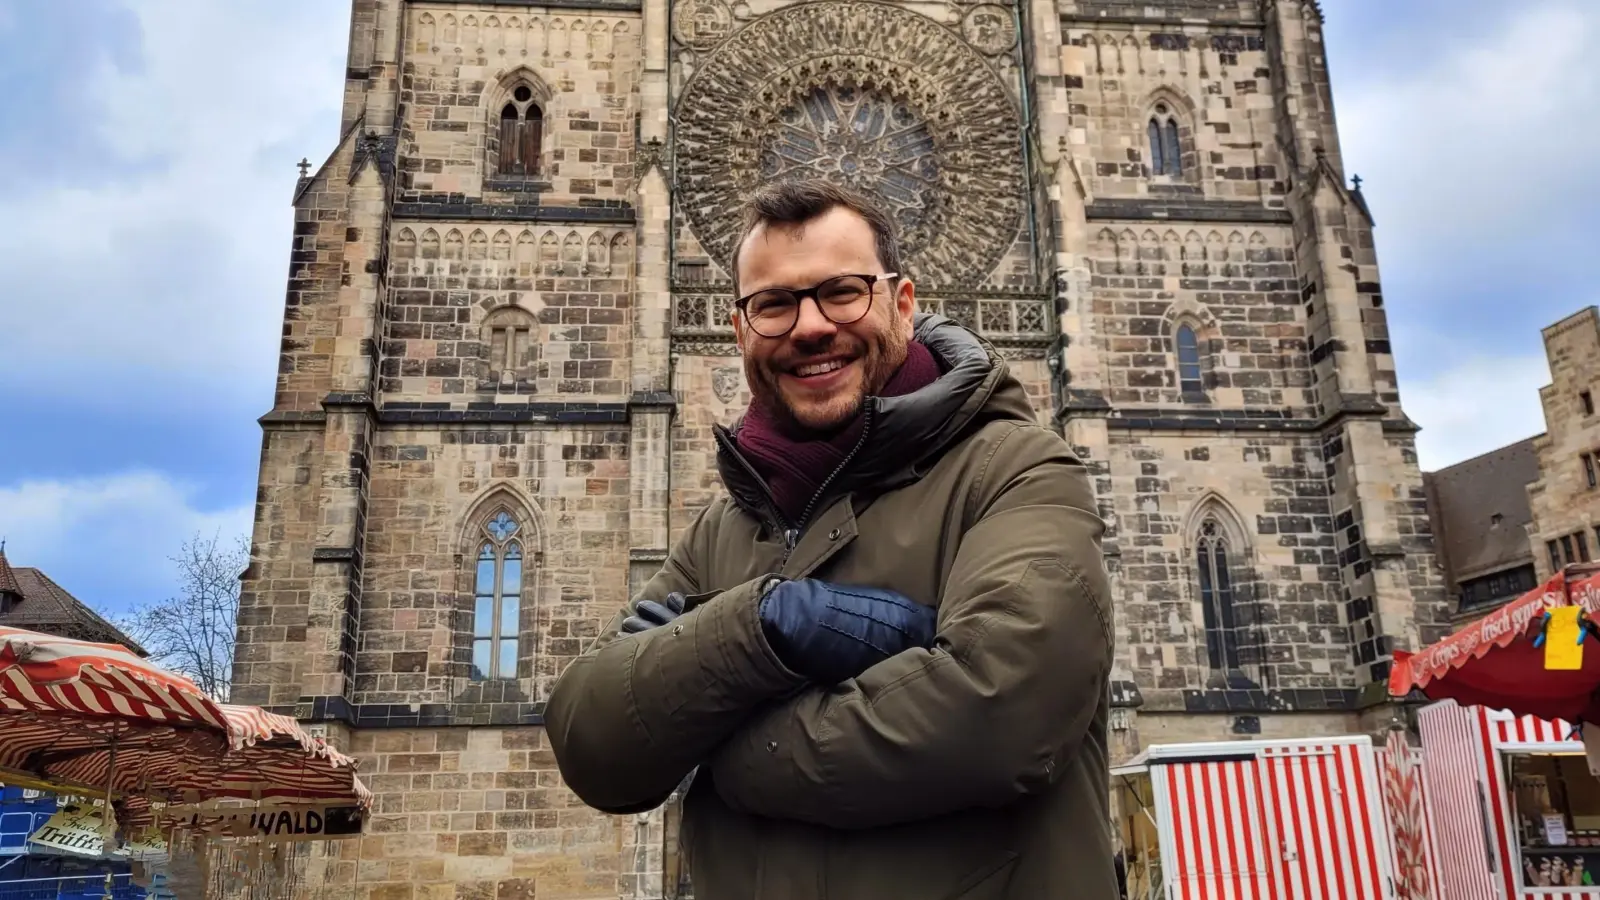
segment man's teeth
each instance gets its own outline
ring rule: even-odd
[[[795,370],[797,375],[801,377],[809,377],[827,373],[844,367],[847,362],[840,360],[834,360],[827,362],[807,365],[799,367]]]

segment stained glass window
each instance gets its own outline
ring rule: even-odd
[[[474,580],[473,638],[471,676],[473,680],[513,679],[517,673],[524,557],[520,542],[515,539],[521,527],[508,512],[501,510],[484,524],[485,537],[477,557]]]
[[[1175,340],[1177,353],[1179,384],[1180,391],[1183,395],[1193,397],[1203,396],[1204,392],[1201,363],[1197,335],[1191,326],[1185,324],[1178,327]]]

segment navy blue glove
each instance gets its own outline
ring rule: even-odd
[[[620,631],[623,635],[637,633],[667,624],[683,614],[686,600],[685,595],[679,592],[671,592],[664,599],[664,605],[644,599],[637,604],[635,614],[624,619]]]
[[[936,630],[936,610],[884,589],[837,585],[812,579],[782,580],[766,592],[757,611],[767,640],[787,668],[815,682],[831,686],[857,676],[881,661],[913,647],[930,647]]]

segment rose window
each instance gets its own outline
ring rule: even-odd
[[[906,245],[917,246],[924,244],[922,233],[941,204],[943,193],[939,183],[934,140],[922,118],[905,103],[897,102],[876,91],[849,85],[815,87],[779,112],[777,127],[763,146],[758,163],[764,180],[800,175],[824,177],[878,198],[887,206]]]

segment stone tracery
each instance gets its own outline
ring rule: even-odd
[[[1016,107],[1006,88],[977,52],[932,20],[895,6],[846,0],[823,0],[770,13],[733,35],[708,57],[686,86],[678,106],[678,188],[689,223],[707,250],[724,261],[731,259],[738,223],[734,213],[740,196],[768,179],[818,173],[877,195],[891,208],[900,226],[911,275],[939,286],[980,284],[1010,247],[1023,217],[1022,155]]]

